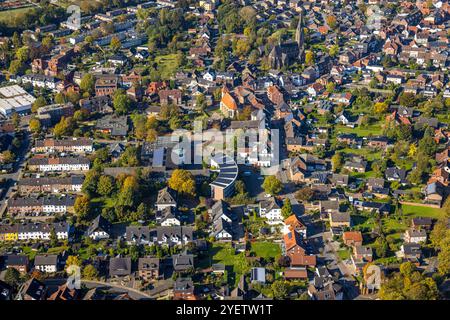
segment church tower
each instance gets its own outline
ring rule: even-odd
[[[300,62],[304,62],[304,45],[305,47],[304,40],[304,32],[303,13],[303,9],[300,14],[299,20],[296,31],[295,37],[295,41],[296,41],[298,45],[299,53],[298,57],[300,61]]]

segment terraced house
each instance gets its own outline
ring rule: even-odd
[[[40,140],[36,141],[33,151],[38,153],[55,152],[65,152],[84,153],[93,151],[93,144],[92,140],[84,138],[78,139],[67,139],[63,140],[55,139],[50,139]]]
[[[28,165],[28,169],[31,171],[49,172],[64,171],[88,171],[90,167],[90,162],[88,158],[82,157],[65,157],[49,158],[45,158],[36,156],[29,160]]]
[[[82,186],[84,180],[84,176],[78,175],[67,177],[48,177],[36,178],[38,177],[24,178],[18,182],[18,189],[21,194],[37,193],[44,192],[54,192],[58,193],[67,192],[81,192]]]
[[[51,195],[53,196],[39,197],[27,197],[11,199],[8,202],[8,212],[11,214],[17,214],[21,215],[28,214],[62,213],[73,212],[73,209],[75,201],[75,196],[70,196],[58,197]]]

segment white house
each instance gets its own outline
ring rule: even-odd
[[[111,224],[104,218],[100,215],[92,222],[92,223],[90,227],[88,229],[87,234],[91,239],[96,241],[99,240],[105,239],[109,239],[111,231]]]
[[[260,216],[267,219],[267,223],[270,225],[283,224],[283,217],[281,212],[281,208],[274,197],[272,197],[268,200],[265,200],[260,202]]]
[[[167,207],[161,211],[161,226],[179,226],[181,225],[181,221],[177,218],[176,210],[174,207],[170,206],[171,207]]]
[[[70,226],[65,222],[61,222],[57,223],[50,224],[32,223],[27,223],[19,224],[18,229],[18,240],[22,241],[37,240],[50,240],[51,230],[54,230],[59,241],[60,240],[65,240],[69,238]]]
[[[421,229],[409,228],[411,229],[406,230],[404,236],[404,238],[405,242],[410,243],[422,243],[426,242],[427,238],[427,234],[425,230]]]

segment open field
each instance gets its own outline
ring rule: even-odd
[[[34,6],[29,6],[31,7],[27,7],[15,9],[4,11],[0,11],[0,22],[6,22],[11,21],[16,18],[16,16],[23,14],[35,8]]]
[[[254,252],[256,256],[261,257],[265,259],[272,258],[277,259],[281,254],[281,249],[279,244],[270,242],[256,242],[251,244],[251,252]]]
[[[176,61],[176,54],[167,54],[169,55],[157,56],[155,59],[156,64],[157,62],[158,67],[157,67],[162,79],[169,79],[176,71],[178,67],[178,63]]]
[[[209,250],[209,257],[205,258],[198,262],[199,267],[203,268],[207,268],[214,264],[224,264],[228,272],[228,281],[230,285],[235,286],[237,285],[241,276],[250,270],[250,266],[245,256],[245,253],[236,253],[234,248],[232,248],[230,244],[215,243]]]
[[[435,219],[437,219],[441,218],[445,216],[445,212],[441,209],[435,208],[407,205],[402,205],[403,214],[407,216],[414,217],[427,217]]]
[[[366,137],[371,135],[374,136],[381,135],[383,130],[380,124],[375,124],[363,128],[359,126],[353,128],[342,125],[337,125],[336,127],[336,131],[338,134],[341,133],[354,133],[361,137]]]

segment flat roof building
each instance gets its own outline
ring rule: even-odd
[[[4,117],[9,117],[15,112],[19,114],[25,114],[30,112],[32,105],[36,99],[22,88],[18,85],[11,86],[0,88],[0,112]]]

